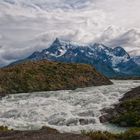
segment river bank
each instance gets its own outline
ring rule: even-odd
[[[114,108],[108,109],[103,109],[102,111],[106,113],[106,114],[100,117],[101,122],[105,122],[108,121],[112,123],[116,124],[123,127],[140,127],[140,86],[138,87],[137,87],[128,92],[121,98],[119,103],[114,105]]]

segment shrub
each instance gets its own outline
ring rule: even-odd
[[[140,98],[136,99],[129,100],[122,102],[120,106],[119,105],[119,110],[120,110],[122,111],[118,112],[120,114],[116,117],[117,116],[113,117],[114,118],[110,121],[113,123],[118,124],[122,126],[125,125],[123,126],[127,126],[140,127]]]
[[[6,126],[0,126],[0,131],[4,132],[3,131],[5,132],[6,131],[11,131],[13,129],[10,129]]]
[[[140,128],[132,128],[125,132],[120,134],[113,134],[106,131],[105,132],[97,131],[98,132],[90,131],[91,132],[82,131],[82,134],[88,136],[93,140],[140,140]]]

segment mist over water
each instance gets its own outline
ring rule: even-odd
[[[47,92],[27,93],[13,95],[9,95],[5,97],[0,100],[0,125],[5,125],[11,128],[19,130],[25,130],[38,129],[44,126],[49,126],[57,129],[62,132],[74,132],[78,133],[82,130],[106,130],[116,132],[123,131],[124,129],[118,128],[114,126],[107,124],[102,124],[98,121],[101,114],[100,110],[106,107],[112,107],[113,104],[118,102],[119,98],[120,98],[128,91],[132,88],[136,87],[140,85],[140,81],[132,80],[123,80],[125,81],[117,80],[113,80],[113,85],[106,86],[92,87],[74,90],[56,91]]]

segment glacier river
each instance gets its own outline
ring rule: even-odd
[[[136,80],[123,80],[125,81],[117,80],[113,80],[114,85],[105,86],[91,87],[80,89],[74,90],[56,91],[46,92],[28,93],[9,95],[0,99],[0,125],[4,125],[17,130],[25,130],[38,129],[44,126],[49,126],[57,129],[62,132],[72,132],[77,133],[83,130],[105,130],[113,132],[118,132],[126,130],[109,124],[101,124],[99,120],[99,116],[101,116],[100,110],[106,107],[111,107],[115,103],[117,103],[120,98],[128,91],[132,88],[136,87],[140,85],[140,81]]]

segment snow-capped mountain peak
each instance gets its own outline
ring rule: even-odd
[[[82,46],[79,44],[74,42],[63,40],[58,38],[57,37],[49,48],[43,50],[41,53],[45,55],[50,55],[54,57],[60,57],[64,55],[65,55],[65,53],[69,51],[74,52],[79,51],[77,52],[82,52],[84,54],[90,54],[90,55],[92,54],[98,58],[98,57],[101,57],[103,59],[102,57],[104,57],[104,60],[106,55],[106,58],[111,57],[109,58],[115,57],[123,59],[125,58],[129,59],[130,57],[128,53],[121,47],[117,47],[113,49],[108,47],[104,45],[99,43],[95,43],[91,45],[92,44],[88,45],[82,45]],[[35,52],[35,56],[37,54],[38,56],[38,52]],[[100,56],[99,55],[100,53]]]
[[[129,54],[121,47],[120,46],[116,47],[113,49],[114,55],[122,57],[125,56],[129,59],[130,58]]]
[[[43,51],[47,51],[47,55],[49,51],[50,53],[51,51],[51,55],[54,56],[59,57],[65,54],[67,50],[73,47],[70,43],[68,40],[68,42],[58,38],[57,37],[51,46],[49,46],[51,47],[46,50]]]
[[[140,75],[139,70],[140,72],[140,66],[134,62],[134,61],[129,55],[122,47],[110,48],[104,45],[99,43],[89,44],[84,45],[86,44],[81,45],[77,43],[72,43],[74,42],[64,40],[57,38],[56,38],[50,47],[40,52],[35,52],[30,56],[24,60],[19,61],[26,61],[31,60],[33,61],[47,59],[47,60],[64,62],[71,63],[84,63],[92,65],[100,72],[109,77],[111,77],[119,75],[128,75],[135,76]]]

